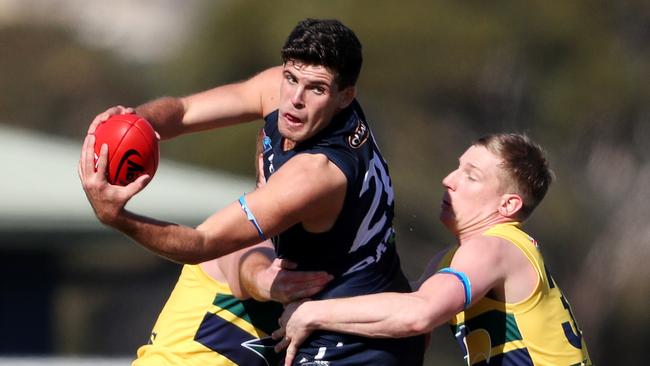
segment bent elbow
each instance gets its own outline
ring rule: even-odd
[[[208,232],[204,230],[200,226],[195,229],[195,234],[190,242],[186,243],[188,250],[183,252],[185,253],[182,263],[186,264],[195,265],[216,258],[217,256],[212,254],[210,249]]]
[[[428,333],[432,331],[434,327],[434,322],[432,319],[430,310],[425,302],[424,304],[420,304],[412,308],[405,311],[405,325],[404,330],[406,334],[402,335],[406,337]]]
[[[417,319],[413,319],[408,325],[407,332],[409,333],[404,336],[411,336],[423,334],[431,332],[433,328],[430,321],[424,317],[417,317]]]

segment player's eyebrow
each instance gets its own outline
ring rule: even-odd
[[[479,173],[480,175],[484,175],[484,171],[477,165],[471,162],[465,161],[461,161],[463,160],[459,159],[459,166],[463,168],[468,171],[471,171]]]
[[[468,163],[467,165],[472,169],[480,171],[482,171],[482,169],[478,166],[472,163]]]

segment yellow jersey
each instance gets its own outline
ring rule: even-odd
[[[503,238],[519,248],[533,266],[538,276],[538,284],[531,295],[519,303],[506,303],[485,297],[467,309],[454,316],[449,323],[464,353],[467,365],[533,365],[537,366],[544,365],[554,366],[561,365],[592,365],[582,333],[575,320],[568,302],[546,268],[541,254],[535,240],[522,231],[518,222],[496,225],[482,234]],[[440,268],[449,266],[458,245],[450,250],[440,264]]]
[[[217,281],[208,275],[197,265],[185,265],[176,285],[158,318],[151,333],[149,344],[140,347],[137,352],[137,358],[131,366],[192,365],[216,365],[220,366],[243,365],[264,365],[277,364],[279,357],[273,350],[274,343],[269,336],[272,331],[278,328],[277,321],[282,312],[282,305],[273,302],[263,303],[252,300],[241,301],[234,297],[228,285]]]

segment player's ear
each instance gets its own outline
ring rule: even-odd
[[[340,109],[343,109],[349,106],[352,102],[356,96],[357,90],[356,91],[356,86],[349,86],[344,89],[340,91],[341,95],[339,106]]]
[[[502,195],[500,204],[498,210],[501,215],[507,217],[513,217],[522,209],[523,205],[523,200],[519,195],[515,194],[505,194]]]

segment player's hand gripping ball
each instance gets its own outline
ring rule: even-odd
[[[140,175],[147,174],[152,178],[156,172],[159,160],[159,152],[158,139],[153,128],[147,120],[135,114],[124,114],[120,115],[113,115],[97,126],[94,133],[95,137],[95,168],[97,163],[102,144],[106,143],[108,147],[107,179],[110,184],[125,186],[137,179]]]

